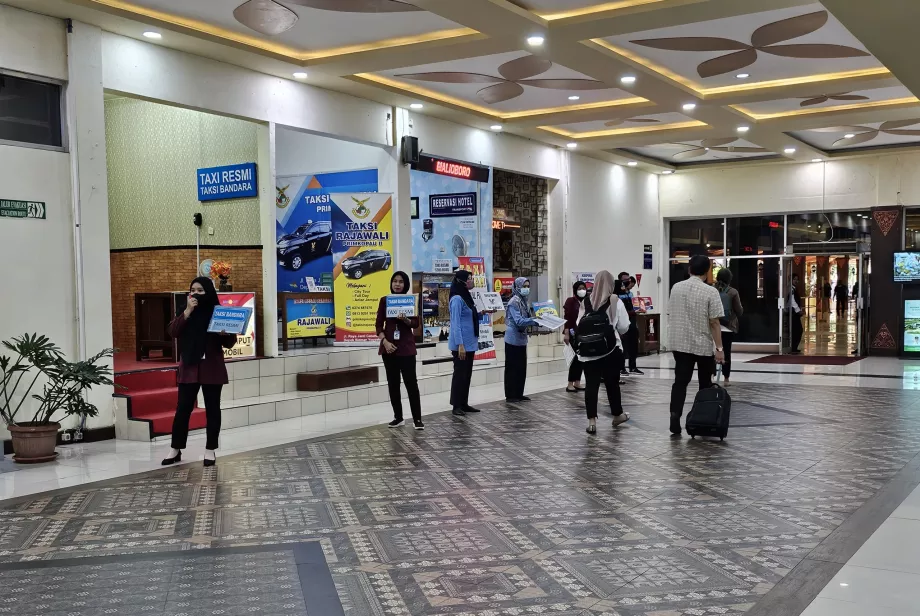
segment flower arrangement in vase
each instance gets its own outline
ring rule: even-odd
[[[227,292],[232,291],[232,284],[230,284],[229,279],[232,269],[232,265],[228,262],[218,261],[213,263],[211,270],[212,277],[215,276],[219,279],[219,286],[218,291]]]

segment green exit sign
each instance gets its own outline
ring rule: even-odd
[[[21,218],[42,219],[46,219],[46,204],[42,202],[7,200],[0,199],[0,218]]]

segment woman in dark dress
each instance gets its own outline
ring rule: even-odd
[[[563,315],[566,322],[564,326],[564,341],[566,345],[572,345],[575,340],[578,324],[583,316],[592,310],[585,282],[578,281],[573,284],[573,295],[567,299],[563,306]],[[581,383],[583,367],[576,355],[570,364],[566,392],[575,393],[585,390]]]
[[[178,403],[172,431],[172,449],[168,457],[162,461],[162,465],[170,465],[181,461],[181,452],[187,445],[190,417],[195,407],[199,390],[203,392],[206,410],[206,448],[203,466],[214,466],[216,459],[221,420],[221,411],[220,407],[222,386],[228,383],[228,376],[224,360],[223,348],[231,348],[237,343],[237,336],[226,332],[212,333],[207,332],[214,309],[220,303],[211,278],[199,277],[191,283],[186,309],[169,324],[168,331],[171,336],[179,341],[180,357],[178,372]]]
[[[379,303],[376,322],[376,331],[381,342],[379,353],[383,359],[394,417],[388,426],[395,428],[404,425],[400,386],[401,379],[405,384],[415,429],[423,431],[424,427],[421,417],[420,393],[417,380],[416,359],[417,354],[414,331],[419,325],[418,317],[406,317],[403,313],[394,318],[387,318],[386,296],[382,296]],[[390,292],[394,295],[408,294],[410,287],[409,277],[401,270],[393,274],[390,283]]]

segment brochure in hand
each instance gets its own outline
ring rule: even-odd
[[[219,333],[224,332],[231,334],[242,335],[246,333],[248,325],[253,313],[253,309],[248,307],[233,307],[219,306],[214,308],[213,314],[207,331],[213,333]]]

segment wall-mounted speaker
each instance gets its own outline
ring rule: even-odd
[[[419,160],[419,151],[418,138],[413,136],[402,136],[401,142],[402,162],[404,164],[417,164]]]

